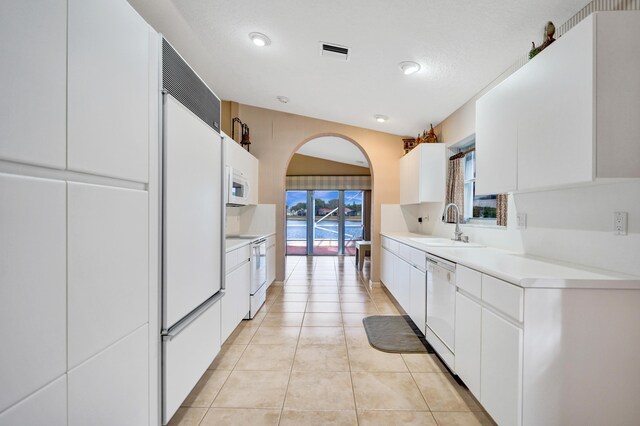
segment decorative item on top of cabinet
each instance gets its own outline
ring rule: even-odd
[[[434,125],[430,124],[430,130],[424,134],[422,139],[424,143],[438,143],[438,138],[434,131],[433,126]]]
[[[640,146],[637,142],[637,136],[640,132],[640,121],[628,119],[639,115],[640,81],[637,77],[637,70],[640,65],[640,11],[594,12],[568,31],[542,54],[527,63],[479,99],[476,104],[476,195],[484,195],[585,184],[623,178],[640,178],[640,171],[637,160],[640,156]]]
[[[408,154],[411,150],[417,146],[417,139],[413,138],[402,138],[403,142],[404,154]]]
[[[555,41],[554,35],[556,30],[554,24],[550,21],[545,25],[544,36],[544,40],[542,44],[536,47],[534,42],[532,42],[532,48],[529,53],[529,59],[531,59]]]
[[[241,146],[247,149],[248,153],[250,150],[250,132],[249,128],[247,124],[242,122],[238,117],[234,117],[232,121],[232,139],[235,140],[235,123],[239,123],[241,127],[241,134],[242,138],[240,142]]]

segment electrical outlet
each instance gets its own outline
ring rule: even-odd
[[[516,219],[516,228],[519,229],[526,229],[527,223],[527,217],[526,213],[518,213]]]
[[[423,219],[425,222],[429,222],[430,220],[430,219],[429,215],[427,215],[423,217]]]
[[[418,223],[422,224],[421,223],[423,222],[423,218],[422,217],[418,217]]]
[[[627,226],[628,212],[614,212],[614,235],[627,235]]]

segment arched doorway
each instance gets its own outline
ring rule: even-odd
[[[289,160],[286,176],[285,195],[285,256],[312,255],[355,255],[355,242],[371,239],[371,202],[372,176],[369,159],[363,149],[354,141],[341,135],[324,135],[312,137],[300,144]]]

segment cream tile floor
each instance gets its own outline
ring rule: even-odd
[[[364,317],[374,314],[399,314],[397,307],[382,287],[368,291],[369,266],[367,261],[364,272],[355,270],[352,257],[287,257],[286,280],[283,286],[272,285],[268,291],[266,304],[252,321],[243,321],[224,344],[222,350],[173,418],[170,425],[473,425],[491,425],[495,424],[466,389],[457,383],[435,355],[423,354],[390,354],[378,351],[369,345],[362,323]]]

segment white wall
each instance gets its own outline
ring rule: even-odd
[[[227,207],[226,212],[226,235],[266,235],[275,233],[275,224],[276,208],[275,204],[259,204],[259,205],[236,207]]]
[[[508,226],[504,228],[485,228],[462,224],[462,231],[473,241],[491,246],[581,265],[636,275],[640,275],[640,181],[630,181],[623,183],[602,184],[572,188],[513,194],[509,196]],[[420,216],[430,215],[430,220],[421,233],[448,237],[453,236],[454,225],[443,223],[441,219],[443,204],[421,204]],[[613,231],[613,211],[628,211],[629,234],[625,236],[614,236]],[[527,228],[522,230],[515,229],[515,217],[517,212],[527,213]]]

